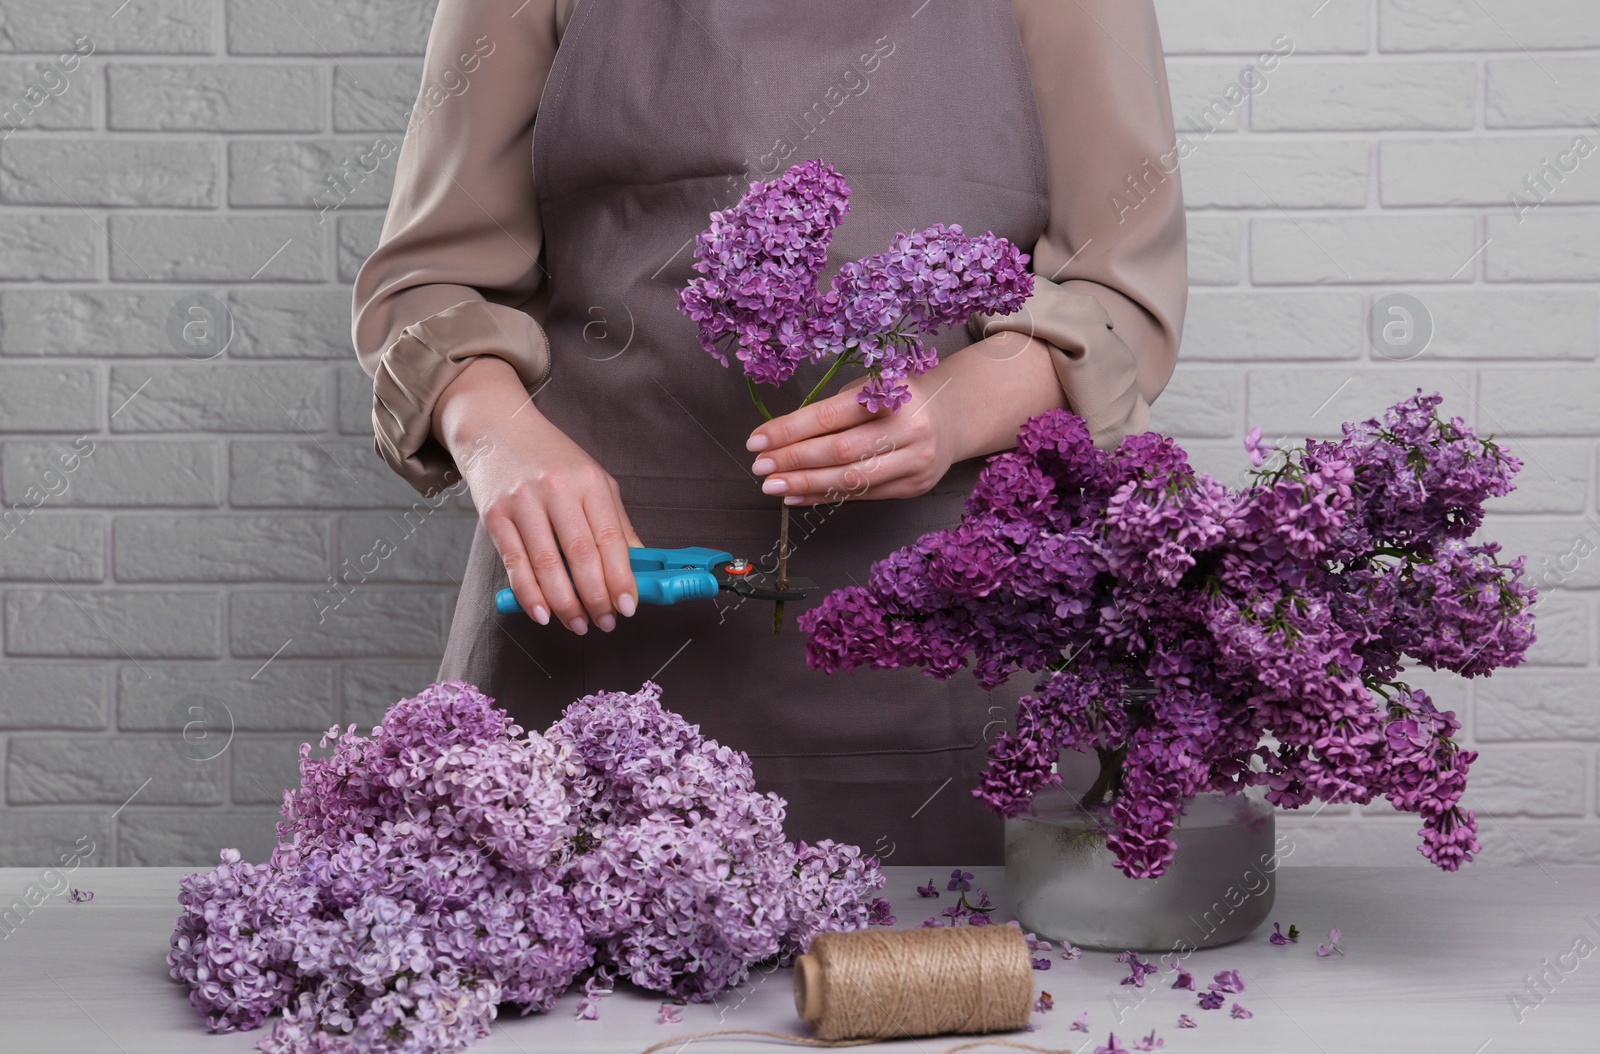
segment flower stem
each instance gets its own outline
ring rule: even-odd
[[[1102,804],[1119,789],[1121,785],[1123,750],[1095,748],[1100,762],[1100,769],[1093,784],[1085,793],[1080,801],[1080,805],[1086,808]]]
[[[780,591],[786,591],[789,585],[787,573],[789,546],[788,542],[790,515],[790,507],[786,503],[781,509],[779,550],[776,588]],[[774,635],[781,634],[783,625],[784,603],[781,599],[774,602]]]
[[[826,373],[799,405],[803,407],[813,402],[826,386],[834,377],[842,366],[846,364],[852,357],[851,352],[847,350],[838,355]]]
[[[773,419],[773,415],[769,412],[762,399],[757,388],[754,380],[746,375],[746,381],[749,392],[754,403],[765,419],[769,421]]]

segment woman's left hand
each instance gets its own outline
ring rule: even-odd
[[[959,443],[951,394],[940,390],[943,384],[933,372],[907,380],[912,398],[896,411],[870,412],[856,400],[864,379],[834,395],[763,424],[753,432],[747,447],[759,454],[751,471],[765,478],[762,488],[766,494],[781,495],[788,505],[835,504],[845,499],[914,497],[930,490],[957,459]]]
[[[855,399],[864,378],[833,396],[763,424],[752,433],[746,448],[759,454],[751,470],[765,479],[763,490],[793,505],[836,504],[846,499],[912,498],[930,491],[955,462],[1011,448],[1020,427],[1028,418],[1066,404],[1054,367],[1050,347],[1040,339],[1014,332],[1001,332],[943,358],[933,370],[907,381],[912,398],[897,411],[870,412]]]

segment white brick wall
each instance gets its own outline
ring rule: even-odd
[[[199,864],[225,842],[262,854],[300,742],[335,722],[367,721],[433,676],[473,520],[464,502],[430,515],[406,538],[396,522],[417,497],[371,454],[368,385],[348,349],[349,282],[378,236],[393,158],[321,221],[309,200],[347,157],[400,130],[414,98],[433,0],[14,0],[0,7],[0,112],[8,113],[81,36],[94,42],[91,54],[0,143],[0,511],[25,507],[1,526],[0,864],[38,864],[86,833],[120,864]],[[1159,0],[1178,123],[1195,148],[1185,165],[1194,289],[1180,368],[1154,415],[1208,469],[1237,482],[1246,463],[1238,440],[1256,423],[1273,435],[1325,434],[1421,384],[1527,461],[1520,492],[1501,502],[1485,529],[1550,583],[1530,664],[1475,684],[1430,673],[1418,679],[1461,716],[1483,756],[1470,789],[1491,863],[1600,862],[1594,757],[1600,738],[1595,602],[1600,589],[1600,517],[1593,486],[1600,383],[1600,155],[1558,175],[1549,169],[1581,134],[1600,141],[1600,8],[1581,0]],[[1297,840],[1293,862],[1417,863],[1413,821],[1384,808],[1332,807],[1281,821]],[[1375,300],[1394,292],[1418,297],[1431,317],[1433,340],[1419,356],[1373,347],[1365,320]],[[225,303],[233,334],[224,352],[174,339],[198,293]],[[382,537],[398,551],[339,603],[328,580]],[[1240,106],[1218,102],[1258,55],[1285,37],[1295,45]]]

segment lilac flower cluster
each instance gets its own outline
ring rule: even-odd
[[[1520,663],[1532,641],[1535,591],[1521,580],[1525,557],[1502,563],[1496,542],[1472,542],[1487,499],[1509,493],[1519,460],[1437,410],[1442,397],[1418,392],[1374,419],[1344,426],[1340,441],[1308,441],[1237,490],[1191,468],[1181,447],[1155,432],[1127,437],[1113,452],[1096,449],[1079,417],[1060,409],[1028,421],[1014,450],[990,459],[957,526],[929,534],[874,564],[866,585],[837,591],[801,618],[811,666],[828,672],[864,667],[916,667],[945,678],[970,664],[979,683],[994,688],[1019,669],[1042,675],[1018,708],[1014,730],[997,737],[977,796],[1002,815],[1020,815],[1038,790],[1060,781],[1051,768],[1062,750],[1094,751],[1103,768],[1084,805],[1107,812],[1108,845],[1130,877],[1160,876],[1174,852],[1170,833],[1187,800],[1199,792],[1264,787],[1267,800],[1288,809],[1318,800],[1364,804],[1379,796],[1422,817],[1421,853],[1442,869],[1454,870],[1477,851],[1475,816],[1459,805],[1474,752],[1455,745],[1459,721],[1400,679],[1405,659],[1472,677]]]
[[[680,290],[679,309],[697,324],[702,346],[726,366],[729,360],[721,345],[731,336],[749,378],[773,386],[786,381],[811,351],[806,321],[815,312],[819,297],[818,284],[835,228],[849,211],[849,189],[839,172],[823,161],[811,160],[795,166],[773,181],[753,181],[737,205],[711,214],[709,227],[696,237],[695,269],[700,275]]]
[[[870,378],[857,397],[870,410],[897,409],[911,398],[904,379],[926,372],[938,363],[937,351],[920,339],[964,324],[980,310],[1004,315],[1018,310],[1032,291],[1032,276],[1026,267],[1028,258],[1010,242],[991,233],[968,238],[959,225],[936,225],[912,234],[897,233],[891,249],[843,265],[808,325],[814,359],[840,354],[866,368]]]
[[[774,180],[753,182],[737,205],[712,213],[710,227],[697,237],[694,268],[699,273],[679,293],[679,309],[697,325],[701,346],[725,366],[732,346],[750,382],[777,386],[788,380],[802,362],[834,361],[834,369],[851,362],[865,368],[869,379],[857,399],[871,410],[896,409],[911,397],[904,381],[937,365],[937,351],[920,339],[963,324],[977,311],[1008,315],[1020,308],[1034,287],[1027,257],[1010,242],[991,233],[968,238],[959,225],[935,225],[914,233],[897,232],[890,249],[843,265],[825,292],[820,285],[834,231],[848,211],[849,186],[830,164],[809,159]]]
[[[748,757],[701,736],[697,727],[661,707],[659,688],[649,682],[636,694],[600,693],[575,702],[546,734],[525,734],[489,699],[465,682],[442,682],[393,706],[369,737],[335,727],[322,739],[326,757],[301,747],[301,786],[286,793],[277,847],[262,865],[243,861],[236,849],[223,850],[221,866],[183,878],[168,963],[214,1032],[256,1028],[277,1010],[283,1013],[259,1047],[263,1052],[456,1051],[485,1035],[500,1003],[543,1012],[587,970],[580,1016],[592,1017],[616,978],[681,999],[702,1001],[744,980],[753,964],[792,958],[823,930],[858,929],[888,918],[877,861],[846,844],[785,842],[783,799],[756,791]]]

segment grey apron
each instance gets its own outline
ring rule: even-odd
[[[997,0],[582,0],[563,38],[539,108],[533,151],[549,278],[544,319],[552,350],[552,376],[536,405],[617,479],[632,521],[647,546],[704,545],[761,560],[776,549],[779,500],[762,494],[744,441],[760,420],[738,371],[720,367],[697,343],[694,325],[676,309],[676,292],[692,275],[692,240],[714,210],[734,203],[749,183],[816,156],[835,164],[852,188],[851,211],[834,237],[827,278],[845,261],[886,248],[893,233],[941,222],[1001,234],[1029,250],[1043,229],[1048,202],[1042,138],[1028,71],[1009,3]],[[768,603],[701,601],[641,609],[612,632],[585,635],[493,612],[492,597],[508,580],[482,526],[475,534],[440,676],[476,683],[530,729],[545,728],[574,698],[598,690],[634,690],[648,678],[662,685],[664,702],[721,742],[750,754],[761,787],[786,797],[790,838],[848,840],[894,864],[995,863],[1001,859],[1001,824],[969,795],[988,745],[1017,693],[982,691],[965,671],[944,682],[910,669],[825,675],[808,668],[794,618],[816,602],[789,603],[785,633],[775,637]],[[865,581],[871,561],[957,519],[982,462],[958,464],[932,492],[916,499],[854,502],[794,512],[791,568],[830,589]],[[790,409],[822,373],[804,368],[786,393],[763,389],[773,413]],[[935,342],[947,354],[971,342],[966,332],[949,332]]]

